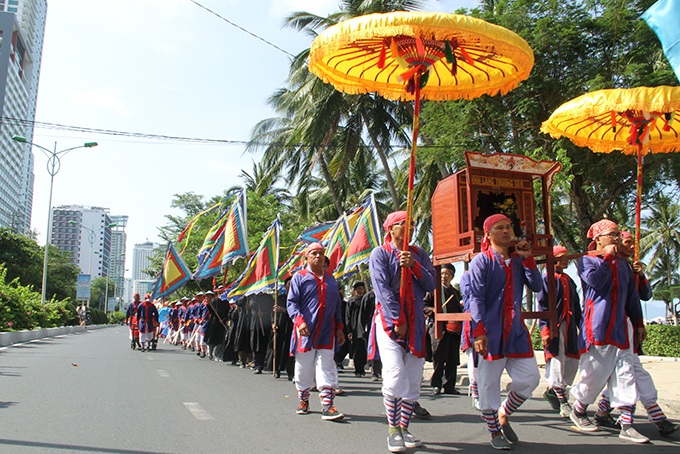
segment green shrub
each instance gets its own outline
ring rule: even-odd
[[[109,323],[112,324],[121,324],[125,319],[125,313],[118,311],[114,311],[116,312],[111,312],[109,315]]]
[[[109,322],[108,318],[105,313],[104,311],[95,308],[91,308],[89,309],[90,315],[90,317],[92,324],[108,324]]]
[[[0,263],[0,331],[10,331],[27,330],[69,325],[75,324],[76,313],[73,305],[68,299],[61,301],[54,300],[47,301],[44,308],[41,304],[41,294],[34,291],[31,286],[22,286],[16,278],[7,284],[6,279],[7,269]]]
[[[680,357],[680,326],[656,325],[646,325],[648,335],[646,340],[643,345],[643,350],[644,354],[652,356]]]

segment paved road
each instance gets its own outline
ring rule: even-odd
[[[254,375],[249,370],[197,358],[194,354],[163,343],[156,352],[144,353],[130,350],[126,327],[115,327],[79,334],[47,339],[0,349],[0,453],[50,453],[177,454],[226,453],[386,453],[386,426],[378,384],[341,373],[341,387],[349,393],[336,399],[336,407],[347,415],[342,423],[321,421],[316,396],[311,401],[312,413],[303,417],[294,413],[297,403],[294,386],[284,378],[276,380],[269,375]],[[512,451],[530,454],[556,453],[635,454],[680,452],[680,434],[662,441],[651,423],[640,420],[637,428],[652,439],[652,444],[643,446],[627,445],[611,433],[584,435],[570,429],[570,424],[550,411],[543,399],[533,398],[511,419],[521,441]],[[451,453],[455,452],[492,453],[484,425],[466,396],[423,397],[420,402],[435,416],[429,421],[414,420],[411,431],[426,441],[426,446],[413,452]]]

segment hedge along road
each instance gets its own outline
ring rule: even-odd
[[[336,407],[347,415],[343,422],[321,421],[317,394],[312,394],[310,415],[295,415],[297,402],[294,385],[285,379],[275,379],[270,375],[253,375],[250,370],[198,358],[195,354],[160,342],[158,351],[143,353],[129,349],[128,332],[124,326],[39,340],[0,349],[0,453],[76,453],[80,452],[133,454],[278,452],[303,454],[385,452],[387,431],[379,383],[347,374],[340,374],[340,387],[348,393],[336,399]],[[618,454],[634,448],[610,432],[588,435],[575,432],[567,420],[550,411],[539,390],[511,419],[521,442],[513,449],[532,454],[590,452]],[[484,424],[466,396],[430,396],[428,387],[419,401],[434,415],[430,421],[414,420],[410,430],[426,442],[420,452],[492,452]],[[652,444],[634,447],[636,453],[678,452],[679,436],[662,441],[651,423],[639,417],[637,430],[652,438]]]

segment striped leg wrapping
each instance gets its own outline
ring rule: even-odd
[[[598,404],[598,411],[609,413],[612,411],[609,400],[603,397],[604,398],[601,398]]]
[[[503,413],[507,416],[509,416],[517,410],[524,402],[526,398],[520,396],[513,391],[510,391],[507,397],[503,403],[501,407]]]
[[[587,409],[587,405],[585,405],[578,400],[576,400],[573,405],[573,408],[575,412],[581,414],[585,414]]]
[[[321,388],[319,394],[320,400],[323,407],[326,408],[330,407],[333,403],[334,399],[334,390],[331,388]]]
[[[563,403],[567,401],[566,395],[565,392],[565,388],[561,388],[553,387],[553,389],[555,392],[560,402]]]
[[[474,383],[470,383],[469,389],[470,391],[471,396],[474,398],[479,398],[479,395],[477,383],[476,382]]]
[[[407,400],[402,400],[401,411],[400,426],[404,429],[408,428],[412,415],[415,404],[415,402]]]
[[[495,433],[500,432],[501,429],[498,417],[498,413],[495,409],[491,411],[482,411],[482,418],[486,422],[488,431],[491,433]]]
[[[621,414],[619,418],[620,425],[633,425],[634,415],[633,417],[635,406],[622,406],[624,407],[619,407]]]
[[[651,406],[646,408],[649,418],[652,422],[657,423],[658,423],[668,418],[666,416],[663,412],[658,405],[659,404],[655,404]]]
[[[395,427],[399,426],[401,418],[402,406],[402,398],[384,397],[384,404],[388,422],[389,427]]]
[[[304,389],[306,390],[298,390],[298,397],[300,401],[305,401],[306,403],[309,399],[310,393],[309,389]]]

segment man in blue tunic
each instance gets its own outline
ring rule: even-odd
[[[422,445],[421,441],[410,433],[408,429],[415,405],[420,394],[420,384],[422,380],[426,343],[425,319],[423,309],[423,299],[426,293],[434,291],[436,283],[436,274],[427,252],[417,246],[409,246],[407,251],[402,251],[407,234],[410,240],[413,231],[406,232],[406,211],[390,213],[383,226],[387,233],[383,245],[376,248],[370,254],[369,269],[375,293],[375,309],[369,342],[369,359],[375,359],[379,356],[382,361],[382,393],[389,426],[388,449],[392,452],[399,452]],[[402,273],[405,273],[404,285],[402,289]]]
[[[472,320],[470,326],[474,340],[474,349],[479,355],[479,360],[477,380],[479,389],[480,409],[492,438],[491,445],[496,449],[511,449],[511,445],[519,440],[508,422],[508,418],[532,393],[539,383],[540,377],[529,334],[521,316],[523,290],[525,285],[535,292],[542,290],[542,280],[531,252],[531,245],[525,241],[517,242],[514,253],[509,251],[514,231],[510,221],[505,215],[497,214],[486,219],[483,226],[485,232],[480,253],[470,263],[470,289],[469,304]],[[507,398],[501,404],[500,381],[504,369],[512,380]]]
[[[306,250],[307,267],[293,275],[287,299],[287,311],[294,325],[290,348],[291,356],[295,356],[295,376],[294,380],[300,402],[297,413],[306,415],[309,411],[309,401],[310,389],[316,384],[322,404],[322,420],[339,420],[345,416],[333,407],[334,391],[338,386],[337,370],[334,360],[335,345],[341,346],[345,341],[343,330],[340,295],[335,278],[329,273],[324,271],[325,249],[320,243],[311,243]]]

